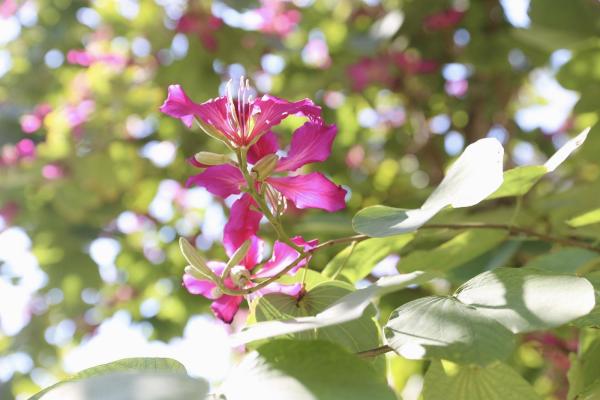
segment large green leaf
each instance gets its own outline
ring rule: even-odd
[[[457,290],[456,297],[462,302],[473,307],[480,313],[497,321],[513,332],[518,333],[551,328],[562,325],[587,314],[592,310],[595,304],[594,289],[588,280],[571,275],[556,274],[530,268],[498,268],[498,269],[481,274],[467,282]]]
[[[418,272],[381,278],[373,284],[365,288],[357,290],[344,296],[320,313],[313,317],[299,317],[281,321],[277,320],[267,321],[248,326],[240,332],[231,336],[231,346],[237,346],[272,337],[301,332],[305,332],[320,328],[342,324],[360,318],[369,305],[373,298],[405,288],[410,285],[423,283],[433,278],[433,274]]]
[[[443,363],[435,360],[430,366],[425,376],[423,391],[424,400],[541,400],[531,385],[509,366],[498,362],[485,367],[477,366],[459,366],[455,364]]]
[[[502,183],[502,165],[504,152],[501,144],[496,139],[486,138],[469,145],[449,169],[441,183],[427,199],[419,209],[408,210],[382,206],[376,206],[365,208],[355,215],[353,222],[354,229],[358,232],[373,237],[380,237],[391,236],[416,230],[444,208],[450,206],[456,208],[472,206],[480,202],[498,189]]]
[[[488,197],[488,199],[516,196],[521,196],[527,193],[548,171],[545,166],[523,166],[504,171],[504,181],[498,190]]]
[[[82,399],[90,400],[103,399],[171,399],[184,399],[187,393],[205,393],[209,390],[206,382],[189,378],[183,365],[175,360],[163,358],[129,358],[93,367],[82,371],[70,378],[54,385],[33,396],[30,400],[71,399],[75,400]],[[148,391],[136,390],[136,386],[155,387],[178,382],[181,392]],[[119,385],[110,385],[110,381],[119,382]],[[76,393],[86,393],[84,397]],[[122,393],[117,390],[122,389]]]
[[[392,400],[396,398],[386,383],[384,376],[377,373],[369,363],[328,342],[316,341],[296,341],[279,339],[259,347],[256,352],[249,354],[234,370],[218,391],[229,400],[269,399],[304,400],[327,400],[331,399],[360,400],[366,399],[383,400]]]
[[[175,400],[204,400],[208,392],[208,383],[202,380],[196,379],[180,373],[154,372],[116,372],[93,376],[78,380],[65,382],[40,396],[33,399],[48,400]]]
[[[258,322],[276,320],[284,320],[299,317],[314,316],[326,309],[338,300],[353,291],[352,286],[343,282],[333,281],[320,284],[311,289],[299,300],[289,296],[277,293],[259,297],[253,305],[251,318]],[[338,325],[289,335],[290,337],[300,339],[320,339],[332,341],[351,351],[356,352],[376,347],[380,344],[379,328],[374,318],[376,314],[375,308],[370,306],[360,318]]]
[[[368,275],[374,267],[376,263],[392,253],[400,251],[415,236],[411,234],[406,234],[398,237],[370,239],[347,247],[335,256],[327,265],[322,273],[326,276],[347,281],[347,282],[354,283]]]
[[[484,365],[496,360],[506,359],[511,352],[514,345],[514,335],[497,322],[479,313],[472,307],[463,304],[453,297],[432,296],[415,300],[405,304],[395,310],[383,330],[388,343],[395,351],[406,358],[413,359],[421,359],[425,358],[444,359],[460,363],[472,363]]]
[[[401,259],[398,265],[398,269],[403,272],[407,272],[416,270],[431,271],[447,271],[460,266],[473,259],[500,245],[508,236],[506,232],[499,230],[485,229],[475,229],[463,232],[436,248],[431,250],[421,250],[412,252],[407,256]]]

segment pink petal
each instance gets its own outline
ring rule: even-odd
[[[271,177],[267,179],[267,182],[295,205],[298,209],[313,208],[322,209],[331,212],[337,211],[345,208],[345,199],[346,191],[340,186],[336,185],[321,174],[322,173],[314,172],[309,174],[290,177]]]
[[[239,141],[237,132],[232,126],[229,121],[227,105],[228,101],[226,97],[219,97],[207,101],[197,106],[195,110],[195,115],[205,123],[213,127],[216,131],[220,133],[230,140],[235,142]]]
[[[278,283],[272,283],[266,287],[246,296],[250,302],[258,297],[263,296],[274,293],[279,293],[287,295],[293,297],[298,298],[303,291],[303,285],[299,283],[294,284],[290,285],[285,285]]]
[[[160,111],[172,117],[180,119],[188,128],[191,128],[193,123],[194,117],[198,110],[199,105],[191,100],[186,94],[180,85],[170,85],[168,89],[168,94],[167,98],[160,108]]]
[[[254,164],[267,155],[276,153],[279,149],[278,139],[275,133],[271,131],[268,131],[253,145],[250,148],[247,155],[248,161],[253,164]]]
[[[330,156],[333,141],[337,133],[337,129],[336,125],[324,125],[307,122],[295,131],[292,137],[288,156],[280,160],[277,171],[293,171],[308,163],[325,161]]]
[[[285,118],[290,115],[301,114],[313,121],[321,121],[321,111],[320,107],[315,105],[310,99],[306,99],[295,102],[291,102],[269,95],[265,95],[253,102],[253,114],[255,114],[255,124],[252,132],[249,136],[248,143],[261,136],[270,130],[270,128],[277,125]]]
[[[262,213],[255,211],[252,207],[256,204],[249,194],[244,194],[241,198],[235,201],[231,208],[230,217],[224,229],[223,242],[227,253],[230,257],[245,241],[254,237],[258,231],[260,221],[262,217]],[[256,261],[250,265],[253,267],[260,261],[255,259],[261,255],[256,253],[261,253],[262,243],[257,243],[255,248],[254,240],[251,249],[248,254],[251,258],[246,257],[248,262]]]
[[[258,278],[266,278],[274,276],[286,267],[294,262],[299,256],[298,252],[288,245],[277,240],[274,244],[272,257],[255,276]],[[313,248],[318,244],[318,240],[312,240],[306,243],[303,238],[298,236],[291,239],[294,243],[302,247],[306,251],[307,251]],[[297,264],[297,265],[288,272],[289,275],[293,275],[308,262],[308,257]]]
[[[190,294],[201,295],[209,299],[215,299],[219,296],[215,296],[215,291],[213,290],[217,287],[215,283],[209,280],[199,280],[188,274],[184,274],[183,279],[183,284],[184,286]]]
[[[236,314],[243,299],[243,296],[236,296],[224,295],[211,303],[211,308],[215,315],[220,319],[226,323],[231,323]]]
[[[205,188],[212,194],[225,198],[231,195],[240,193],[240,188],[245,182],[241,172],[233,166],[228,164],[224,164],[222,165],[209,167],[201,173],[193,176],[188,179],[186,186],[197,185]]]
[[[183,279],[183,284],[190,294],[198,295],[198,294],[210,299],[215,300],[220,296],[215,296],[215,292],[214,290],[217,286],[214,282],[207,280],[198,279],[189,274],[184,274]],[[209,261],[208,264],[209,268],[218,275],[221,275],[225,267],[225,263],[212,261]],[[232,288],[232,285],[226,285]]]

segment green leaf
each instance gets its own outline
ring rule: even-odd
[[[416,270],[431,271],[447,271],[460,266],[496,247],[506,240],[509,235],[505,232],[500,230],[484,229],[473,229],[461,233],[433,250],[420,250],[412,252],[407,256],[401,259],[398,265],[398,271],[407,272]]]
[[[488,197],[488,199],[492,199],[515,196],[521,196],[527,193],[548,171],[546,167],[542,166],[523,166],[504,171],[504,181],[498,190]]]
[[[480,313],[497,321],[513,332],[517,333],[552,328],[562,325],[587,314],[592,310],[595,304],[594,289],[588,280],[570,275],[560,275],[530,268],[498,268],[498,269],[481,274],[467,282],[457,290],[456,296],[460,301],[473,307]]]
[[[166,381],[173,380],[179,381],[191,380],[186,374],[185,367],[176,360],[164,358],[128,358],[86,369],[69,378],[43,390],[29,400],[36,400],[41,399],[46,400],[63,398],[78,399],[83,397],[71,397],[63,394],[68,393],[74,393],[78,390],[84,390],[94,394],[96,389],[101,389],[103,384],[109,383],[111,378],[120,381],[135,380],[139,378],[139,382],[146,382],[156,374],[158,383],[161,379]],[[208,387],[204,381],[199,381],[192,383],[196,390],[206,385],[206,392]],[[132,396],[127,398],[135,399],[143,397],[135,397],[133,393],[127,391],[135,389],[124,386],[122,390]],[[114,397],[90,397],[90,399],[113,398]],[[150,399],[159,399],[162,397],[144,397]],[[103,379],[97,378],[106,376],[110,378]],[[95,380],[89,381],[90,377]],[[63,385],[68,387],[62,389]]]
[[[600,256],[598,253],[588,250],[580,248],[564,248],[550,253],[544,254],[529,261],[525,266],[529,268],[537,268],[549,272],[572,274],[585,271],[590,263],[595,260],[598,260]]]
[[[251,320],[253,316],[257,322],[276,320],[284,320],[297,317],[315,316],[326,309],[337,300],[354,291],[351,285],[337,281],[333,281],[320,284],[309,291],[298,301],[292,297],[278,293],[270,294],[261,297],[253,304]],[[356,352],[376,347],[380,344],[379,327],[374,318],[377,310],[371,305],[364,314],[358,319],[334,326],[289,335],[290,338],[303,339],[320,339],[332,341],[351,351]]]
[[[351,283],[354,283],[368,275],[376,264],[384,258],[392,253],[400,251],[405,245],[413,239],[414,235],[410,234],[406,234],[398,237],[370,239],[347,247],[335,256],[327,265],[322,272],[326,276],[333,278],[341,279]]]
[[[589,396],[594,393],[599,394],[599,388],[600,379],[598,372],[600,369],[600,338],[596,330],[588,330],[592,336],[590,341],[586,344],[585,336],[580,342],[580,354],[576,357],[571,357],[571,367],[568,372],[569,388],[568,399],[575,399],[579,400],[584,393],[587,399],[597,399]]]
[[[247,327],[240,332],[231,336],[230,341],[232,346],[240,346],[255,341],[277,336],[309,331],[320,328],[342,324],[360,318],[369,305],[373,298],[405,288],[410,285],[423,283],[433,278],[433,274],[415,272],[408,274],[403,274],[381,278],[372,285],[345,295],[323,311],[313,317],[299,317],[286,320],[276,320],[261,322]]]
[[[570,219],[566,221],[568,225],[575,228],[592,224],[600,223],[600,208],[598,208],[593,210],[589,211]]]
[[[477,312],[474,308],[463,304],[453,297],[432,296],[415,300],[405,304],[395,310],[383,330],[388,343],[398,354],[410,359],[420,359],[427,358],[444,359],[460,363],[472,363],[485,365],[493,361],[505,359],[511,352],[514,345],[514,335],[497,322]]]
[[[498,189],[502,183],[502,172],[503,150],[502,146],[496,139],[486,138],[469,145],[448,170],[443,180],[419,209],[408,210],[383,206],[375,206],[366,208],[358,212],[353,219],[353,227],[358,232],[373,237],[383,237],[396,235],[413,231],[420,227],[445,207],[450,206],[457,208],[472,206],[480,202]]]
[[[207,382],[189,377],[183,374],[175,373],[157,372],[153,373],[147,372],[131,372],[116,372],[94,376],[79,380],[66,382],[38,397],[30,399],[53,400],[174,400],[205,399],[209,388]]]
[[[384,375],[378,374],[374,368],[367,362],[329,342],[315,341],[296,341],[281,339],[265,344],[249,355],[237,366],[221,387],[220,393],[230,400],[265,399],[307,400],[328,399],[362,400],[366,399],[383,400],[392,400],[397,399],[387,384]]]
[[[434,361],[430,366],[425,376],[423,391],[424,400],[541,400],[531,385],[510,367],[502,363],[495,363],[485,367],[477,366],[460,366],[446,362]]]

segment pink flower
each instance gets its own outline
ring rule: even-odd
[[[115,68],[120,69],[127,65],[128,59],[120,54],[114,53],[94,54],[85,50],[69,50],[67,54],[67,61],[71,64],[75,64],[88,67],[96,63],[102,63]]]
[[[20,208],[18,204],[14,201],[10,201],[3,204],[0,208],[0,218],[5,226],[11,225],[13,221],[19,213]]]
[[[17,12],[19,7],[15,0],[4,0],[0,5],[0,17],[4,18],[8,18],[12,16]]]
[[[276,175],[295,171],[306,164],[324,161],[329,157],[333,141],[337,132],[337,127],[333,125],[325,125],[308,121],[293,133],[287,156],[278,158],[277,163],[272,172],[263,177],[259,177],[257,184],[259,192],[264,193],[274,209],[279,209],[278,205],[286,200],[292,202],[298,209],[317,208],[332,212],[344,209],[346,191],[318,172],[313,172],[305,175],[283,176]],[[239,169],[229,164],[226,164],[207,168],[201,173],[191,177],[188,181],[188,185],[195,184],[203,187],[213,194],[222,197],[241,193],[242,189],[246,183]],[[261,137],[248,151],[248,161],[253,164],[258,163],[262,158],[276,153],[279,149],[277,138],[273,132],[269,132]],[[249,201],[245,201],[246,208],[252,205]]]
[[[358,62],[349,66],[347,70],[347,73],[351,80],[353,90],[358,91],[362,91],[372,84],[379,84],[383,86],[389,86],[393,83],[394,79],[389,66],[389,60],[385,57],[380,56],[375,58],[363,58]]]
[[[465,12],[451,8],[432,14],[428,15],[423,21],[423,25],[427,30],[434,31],[442,30],[450,28],[454,26],[460,22],[464,16]]]
[[[444,87],[447,94],[451,96],[458,97],[463,97],[467,93],[468,89],[468,81],[465,79],[458,80],[452,80],[446,81]]]
[[[36,154],[36,146],[34,142],[30,139],[21,139],[16,145],[17,154],[19,159],[34,159]]]
[[[301,18],[301,15],[299,11],[292,9],[286,9],[285,0],[261,0],[262,6],[256,10],[261,19],[259,30],[264,33],[278,35],[276,36],[284,37],[291,33],[298,24]]]
[[[42,176],[48,180],[55,180],[63,178],[65,176],[65,172],[63,168],[59,165],[54,163],[52,163],[45,165],[42,169]]]
[[[168,96],[160,109],[163,113],[181,120],[186,126],[191,127],[195,118],[207,133],[217,137],[235,147],[242,147],[254,144],[273,127],[277,125],[288,116],[297,114],[306,116],[310,121],[321,121],[321,109],[310,100],[306,99],[295,102],[290,102],[273,96],[267,95],[254,99],[250,96],[250,89],[247,82],[245,84],[241,83],[237,98],[233,98],[230,89],[227,95],[212,99],[201,104],[197,104],[190,99],[179,85],[170,85],[168,91]]]
[[[416,55],[410,53],[402,52],[398,52],[400,53],[395,53],[390,56],[393,62],[401,69],[405,72],[409,74],[425,74],[434,72],[438,69],[439,65],[436,61],[423,59]]]
[[[223,24],[223,21],[209,13],[205,12],[188,12],[179,19],[176,26],[176,31],[183,33],[196,33],[205,49],[212,52],[216,51],[218,46],[217,39],[215,33]]]
[[[22,131],[26,133],[32,133],[40,129],[43,123],[45,116],[53,110],[48,104],[39,104],[34,110],[32,114],[26,114],[21,117],[20,122]]]
[[[183,277],[183,284],[189,293],[203,296],[213,301],[210,308],[218,318],[227,323],[231,323],[243,300],[243,296],[234,296],[221,293],[217,285],[213,281],[200,279],[186,273]],[[248,288],[253,286],[252,279],[259,278],[269,278],[274,276],[300,257],[298,252],[286,244],[276,241],[274,245],[272,257],[257,272],[250,275],[250,279],[243,287]],[[302,284],[285,285],[273,283],[264,288],[260,289],[248,296],[248,300],[271,293],[281,293],[297,298],[302,292]],[[261,261],[263,241],[255,236],[252,236],[249,252],[239,266],[249,271],[255,269]],[[226,263],[209,260],[208,265],[218,277],[223,273]],[[317,244],[316,240],[306,242],[300,237],[296,237],[292,240],[306,250],[314,248]],[[240,289],[229,276],[224,281],[226,287],[230,289]],[[308,262],[308,257],[287,273],[292,275]],[[230,257],[236,248],[226,248],[227,253]]]
[[[302,51],[302,58],[304,62],[308,65],[316,68],[325,69],[329,68],[331,65],[331,59],[329,54],[329,50],[327,44],[325,40],[321,38],[311,38],[308,42]]]

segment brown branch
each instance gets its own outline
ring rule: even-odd
[[[550,235],[527,228],[504,224],[472,223],[470,224],[431,224],[423,226],[419,229],[451,229],[455,230],[472,229],[490,229],[505,230],[511,235],[516,236],[523,235],[537,238],[543,241],[556,243],[568,246],[577,247],[600,253],[600,248],[584,241]]]

